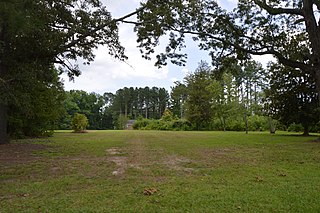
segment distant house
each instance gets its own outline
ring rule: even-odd
[[[126,125],[126,129],[129,130],[133,130],[133,125],[135,121],[136,120],[128,120]]]

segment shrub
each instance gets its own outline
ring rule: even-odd
[[[139,118],[139,119],[135,121],[133,125],[133,129],[137,130],[141,129],[145,129],[146,125],[147,127],[151,121],[152,120],[141,118]]]
[[[165,109],[165,110],[161,118],[161,120],[166,121],[171,121],[175,119],[173,114],[169,109]]]
[[[263,131],[268,130],[269,125],[268,118],[263,116],[253,115],[248,117],[248,129],[251,131]]]
[[[303,132],[304,130],[303,126],[301,125],[303,124],[299,124],[293,123],[289,125],[288,130],[290,132]]]
[[[78,133],[81,132],[85,132],[86,128],[88,125],[88,121],[87,117],[83,114],[75,113],[74,117],[73,117],[71,125],[73,130]]]
[[[122,115],[120,114],[117,120],[116,127],[117,129],[122,130],[126,129],[127,121],[128,123],[128,118],[124,115]]]
[[[178,119],[180,120],[175,120],[172,124],[173,131],[174,130],[187,131],[192,130],[192,125],[189,121],[182,119]]]
[[[241,119],[233,119],[235,120],[231,120],[227,123],[226,128],[227,131],[245,131],[246,127],[245,126],[245,122]]]
[[[310,132],[319,133],[320,131],[320,122],[318,122],[318,123],[310,127]]]
[[[180,119],[181,120],[167,120],[159,119],[161,120],[143,119],[138,119],[133,125],[133,129],[138,130],[161,130],[168,131],[177,130],[175,131],[184,130],[192,130],[192,126],[190,122],[189,121]]]

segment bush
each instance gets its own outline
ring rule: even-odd
[[[118,120],[117,118],[116,128],[120,130],[122,130],[126,129],[127,121],[128,123],[128,118],[124,115],[119,115]]]
[[[172,124],[172,126],[174,130],[187,131],[192,130],[192,125],[189,121],[182,119],[178,119],[180,120],[175,120]]]
[[[234,119],[236,120],[231,120],[227,123],[226,128],[227,131],[245,131],[246,127],[245,126],[245,122],[241,119]]]
[[[165,109],[165,110],[161,118],[161,120],[166,121],[173,121],[175,118],[173,114],[169,109]]]
[[[317,133],[319,133],[320,131],[320,122],[319,122],[314,125],[310,127],[310,132]]]
[[[133,129],[138,130],[159,130],[170,131],[174,130],[179,131],[192,130],[192,126],[190,122],[186,120],[178,119],[180,120],[167,120],[159,119],[161,120],[143,119],[138,119],[133,125]]]
[[[73,117],[71,125],[73,130],[78,133],[81,132],[85,132],[86,128],[88,125],[88,121],[87,117],[83,114],[75,113],[74,117]]]
[[[268,118],[263,116],[253,115],[248,117],[248,129],[251,131],[265,131],[269,129],[269,125]]]
[[[139,119],[135,121],[133,125],[133,129],[138,130],[143,129],[147,126],[148,126],[151,121],[152,120],[141,118],[137,118]]]
[[[303,126],[301,125],[303,124],[299,124],[293,123],[289,125],[288,130],[290,132],[303,132],[304,130]]]

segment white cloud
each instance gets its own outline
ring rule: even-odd
[[[196,69],[197,63],[201,60],[206,60],[211,61],[206,52],[202,51],[198,51],[198,48],[191,39],[187,40],[187,49],[185,50],[188,54],[188,60],[186,68],[182,68],[171,64],[161,69],[157,69],[154,65],[154,61],[148,61],[142,58],[139,50],[137,49],[136,36],[131,25],[121,24],[119,27],[120,40],[122,44],[126,49],[126,54],[129,58],[129,60],[125,62],[121,62],[112,58],[105,47],[101,47],[94,51],[96,56],[95,61],[89,66],[80,65],[83,74],[79,77],[75,78],[75,83],[69,81],[66,75],[61,76],[65,79],[65,89],[68,90],[75,89],[84,90],[90,92],[96,92],[100,93],[109,92],[114,92],[119,89],[125,87],[139,87],[150,86],[164,87],[169,90],[175,80],[182,81],[187,74]],[[140,0],[124,0],[110,1],[104,0],[105,4],[114,17],[120,17],[130,12],[134,11]],[[237,3],[237,0],[229,0],[225,1],[221,1],[222,5],[229,8]],[[264,57],[256,58],[264,64],[272,57]],[[156,49],[156,52],[160,52],[160,49]]]
[[[184,68],[180,71],[185,75],[186,75],[190,73],[188,69],[186,68]]]
[[[111,57],[108,53],[108,49],[102,46],[93,52],[96,56],[94,61],[89,66],[79,65],[82,73],[79,77],[75,78],[75,82],[69,82],[66,75],[61,76],[65,79],[65,90],[76,89],[81,89],[89,92],[94,91],[101,93],[110,91],[113,92],[125,86],[137,86],[141,85],[146,86],[153,86],[153,84],[161,85],[158,81],[171,82],[168,78],[169,68],[167,67],[160,69],[154,66],[154,61],[149,61],[142,58],[139,50],[137,49],[136,36],[131,25],[121,24],[119,27],[119,34],[121,43],[126,49],[125,53],[129,58],[126,62],[122,62]],[[115,12],[115,16],[121,16],[129,12],[134,10],[136,2],[129,2],[121,0],[119,1],[108,1],[108,9]],[[123,8],[124,3],[127,7]]]
[[[262,64],[265,69],[266,67],[268,63],[268,62],[272,61],[275,62],[276,60],[274,56],[270,55],[263,55],[261,56],[257,55],[253,55],[252,58],[253,60],[258,61]]]

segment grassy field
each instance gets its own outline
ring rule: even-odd
[[[53,138],[14,141],[9,145],[0,145],[0,212],[151,212],[309,212],[320,212],[320,143],[312,141],[317,137],[299,137],[295,135],[257,133],[215,132],[167,132],[145,131],[91,131],[85,134],[77,134],[65,132],[56,132]]]

